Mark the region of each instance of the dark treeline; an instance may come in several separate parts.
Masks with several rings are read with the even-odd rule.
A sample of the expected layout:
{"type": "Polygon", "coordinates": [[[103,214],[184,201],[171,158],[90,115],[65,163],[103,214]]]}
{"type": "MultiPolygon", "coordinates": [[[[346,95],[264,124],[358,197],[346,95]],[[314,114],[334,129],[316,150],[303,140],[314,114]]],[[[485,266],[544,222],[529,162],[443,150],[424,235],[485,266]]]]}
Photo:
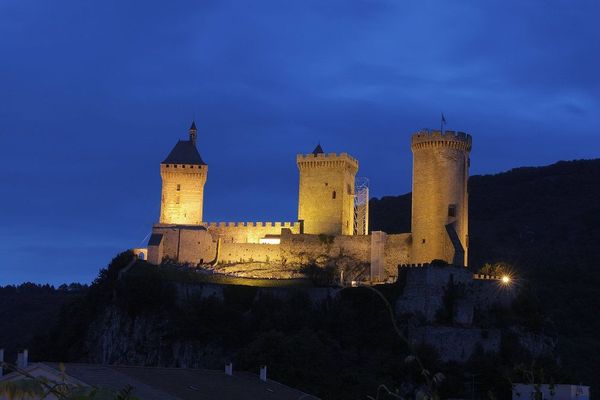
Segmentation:
{"type": "MultiPolygon", "coordinates": [[[[33,340],[32,355],[47,360],[85,361],[97,356],[98,332],[89,331],[95,321],[109,310],[114,315],[115,310],[132,321],[153,320],[161,322],[152,327],[153,334],[143,338],[144,347],[154,348],[152,342],[158,337],[165,352],[161,354],[160,365],[178,365],[169,344],[182,341],[194,344],[201,349],[200,367],[221,369],[226,362],[233,361],[236,369],[256,371],[260,364],[268,364],[270,377],[326,399],[364,399],[368,395],[374,395],[381,384],[408,394],[413,393],[424,381],[415,363],[405,361],[411,352],[394,330],[385,304],[367,288],[352,288],[343,290],[338,297],[319,300],[311,299],[311,288],[289,289],[284,297],[256,287],[228,285],[223,287],[223,296],[180,298],[176,287],[182,283],[164,267],[158,268],[140,262],[119,280],[117,272],[131,260],[131,253],[123,253],[114,259],[108,268],[103,270],[85,295],[64,307],[54,328],[33,340]]],[[[469,374],[477,373],[477,396],[486,396],[489,390],[500,398],[510,398],[510,379],[519,379],[518,365],[530,366],[531,358],[510,333],[510,328],[537,311],[530,304],[532,300],[521,297],[510,309],[499,309],[485,317],[485,326],[490,329],[497,328],[506,332],[501,353],[496,355],[485,354],[480,348],[465,365],[442,363],[434,350],[426,346],[417,348],[417,354],[431,373],[441,372],[446,376],[438,391],[442,397],[472,396],[469,374]]],[[[401,291],[400,285],[385,285],[378,287],[392,305],[401,291]]],[[[538,360],[551,376],[562,377],[552,360],[538,360]]],[[[398,321],[404,328],[415,323],[412,316],[405,316],[398,321]]],[[[151,358],[146,351],[143,358],[147,365],[159,365],[158,357],[151,358]]],[[[128,351],[130,355],[138,351],[132,345],[128,351]]],[[[544,326],[538,325],[529,328],[540,331],[544,326]]],[[[123,358],[118,363],[127,363],[129,359],[123,358]]]]}

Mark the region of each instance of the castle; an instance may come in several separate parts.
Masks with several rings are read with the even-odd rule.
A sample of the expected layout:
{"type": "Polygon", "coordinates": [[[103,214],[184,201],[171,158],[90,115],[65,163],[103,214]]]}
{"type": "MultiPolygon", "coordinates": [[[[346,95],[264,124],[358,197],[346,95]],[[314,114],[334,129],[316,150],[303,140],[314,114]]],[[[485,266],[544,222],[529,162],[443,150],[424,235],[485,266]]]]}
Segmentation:
{"type": "Polygon", "coordinates": [[[245,265],[260,264],[273,277],[281,277],[281,271],[297,271],[309,265],[341,265],[360,279],[378,282],[397,277],[399,265],[425,264],[437,259],[459,266],[466,266],[468,253],[468,200],[467,185],[471,136],[461,132],[423,130],[412,135],[411,146],[413,155],[412,232],[397,234],[368,231],[368,205],[360,212],[355,204],[356,176],[360,162],[346,153],[325,153],[319,144],[312,153],[297,155],[296,160],[299,172],[298,221],[278,222],[203,222],[204,186],[208,176],[208,167],[197,150],[197,128],[193,122],[187,140],[179,140],[160,166],[162,185],[160,220],[153,227],[147,249],[139,249],[151,264],[161,264],[165,259],[179,263],[214,268],[218,266],[234,265],[243,271],[245,265]]]}

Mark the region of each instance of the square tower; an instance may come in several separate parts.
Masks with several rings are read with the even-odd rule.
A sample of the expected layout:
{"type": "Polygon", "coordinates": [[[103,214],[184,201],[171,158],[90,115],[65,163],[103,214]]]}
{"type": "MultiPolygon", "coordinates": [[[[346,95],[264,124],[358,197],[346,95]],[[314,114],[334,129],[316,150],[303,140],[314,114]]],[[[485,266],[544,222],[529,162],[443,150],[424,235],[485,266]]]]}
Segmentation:
{"type": "Polygon", "coordinates": [[[311,234],[346,235],[352,235],[354,230],[354,210],[355,178],[358,168],[358,161],[346,153],[337,154],[335,153],[325,154],[319,144],[311,154],[303,155],[297,155],[297,165],[299,169],[299,196],[298,217],[304,224],[304,233],[311,234]]]}
{"type": "Polygon", "coordinates": [[[160,224],[195,225],[201,225],[203,216],[203,193],[207,175],[208,166],[202,159],[196,147],[196,126],[193,122],[189,132],[190,140],[179,140],[166,159],[160,164],[162,183],[161,209],[160,224]]]}

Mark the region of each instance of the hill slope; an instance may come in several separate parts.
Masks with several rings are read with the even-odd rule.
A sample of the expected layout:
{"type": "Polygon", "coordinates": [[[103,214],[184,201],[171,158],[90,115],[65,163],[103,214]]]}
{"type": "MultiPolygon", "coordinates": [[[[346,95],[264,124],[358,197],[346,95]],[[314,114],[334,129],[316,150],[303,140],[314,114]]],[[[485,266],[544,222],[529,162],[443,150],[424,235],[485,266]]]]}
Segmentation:
{"type": "MultiPolygon", "coordinates": [[[[600,304],[600,159],[560,162],[546,167],[520,168],[496,175],[474,176],[469,179],[470,219],[469,223],[470,249],[469,265],[476,270],[486,262],[504,261],[512,265],[521,284],[533,286],[545,310],[555,321],[560,340],[560,348],[565,366],[581,372],[589,383],[600,373],[600,340],[597,336],[600,326],[596,313],[600,304]]],[[[410,193],[402,196],[373,199],[370,203],[371,229],[391,232],[410,232],[410,193]]]]}

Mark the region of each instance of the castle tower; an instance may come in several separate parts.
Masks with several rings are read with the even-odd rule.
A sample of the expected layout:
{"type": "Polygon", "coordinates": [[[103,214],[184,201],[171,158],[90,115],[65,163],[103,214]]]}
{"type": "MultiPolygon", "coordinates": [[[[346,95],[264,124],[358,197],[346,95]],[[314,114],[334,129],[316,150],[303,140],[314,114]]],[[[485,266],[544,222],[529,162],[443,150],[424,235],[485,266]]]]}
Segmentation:
{"type": "Polygon", "coordinates": [[[358,161],[346,153],[337,154],[333,153],[325,154],[319,144],[310,155],[297,155],[297,164],[300,176],[299,183],[299,196],[298,219],[303,221],[305,234],[352,235],[354,230],[354,204],[355,176],[358,169],[358,161]]]}
{"type": "Polygon", "coordinates": [[[203,216],[203,193],[207,175],[208,166],[202,159],[196,147],[196,138],[197,130],[194,121],[189,130],[189,140],[179,140],[167,157],[160,165],[162,184],[162,190],[160,224],[201,225],[203,216]]]}
{"type": "Polygon", "coordinates": [[[439,259],[457,265],[467,266],[468,240],[468,195],[467,188],[469,157],[472,141],[471,136],[461,132],[446,131],[446,132],[424,130],[413,135],[411,146],[413,154],[412,229],[412,244],[411,263],[427,263],[439,259]]]}

